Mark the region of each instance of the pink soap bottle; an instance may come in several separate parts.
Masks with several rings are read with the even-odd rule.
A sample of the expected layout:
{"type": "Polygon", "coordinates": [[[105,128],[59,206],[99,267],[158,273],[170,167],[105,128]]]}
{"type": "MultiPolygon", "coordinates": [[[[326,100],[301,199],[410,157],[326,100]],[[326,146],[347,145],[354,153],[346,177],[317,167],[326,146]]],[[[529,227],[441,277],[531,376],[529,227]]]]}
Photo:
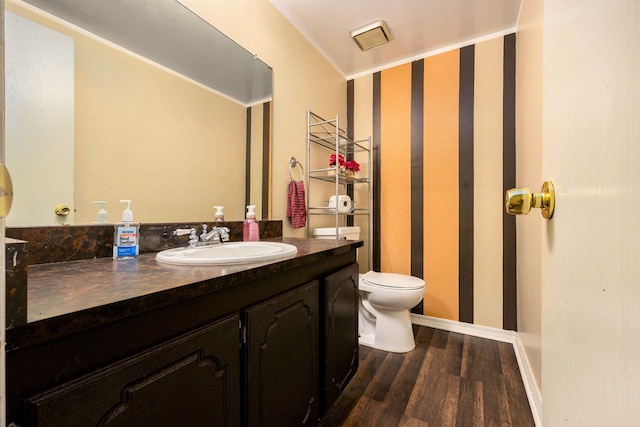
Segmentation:
{"type": "Polygon", "coordinates": [[[259,225],[256,219],[256,215],[254,211],[256,205],[248,205],[247,208],[246,218],[243,224],[243,241],[260,241],[259,232],[259,225]]]}

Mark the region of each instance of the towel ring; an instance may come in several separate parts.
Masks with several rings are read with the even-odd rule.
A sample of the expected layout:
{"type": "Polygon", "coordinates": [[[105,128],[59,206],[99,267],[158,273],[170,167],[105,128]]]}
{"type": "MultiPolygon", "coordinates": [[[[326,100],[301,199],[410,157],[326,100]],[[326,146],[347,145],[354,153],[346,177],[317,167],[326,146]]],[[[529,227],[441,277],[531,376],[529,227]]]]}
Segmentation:
{"type": "Polygon", "coordinates": [[[290,181],[295,179],[292,176],[292,169],[297,165],[300,167],[301,171],[301,176],[300,180],[301,182],[304,177],[304,169],[302,165],[295,157],[291,157],[289,160],[289,171],[288,169],[290,181]]]}

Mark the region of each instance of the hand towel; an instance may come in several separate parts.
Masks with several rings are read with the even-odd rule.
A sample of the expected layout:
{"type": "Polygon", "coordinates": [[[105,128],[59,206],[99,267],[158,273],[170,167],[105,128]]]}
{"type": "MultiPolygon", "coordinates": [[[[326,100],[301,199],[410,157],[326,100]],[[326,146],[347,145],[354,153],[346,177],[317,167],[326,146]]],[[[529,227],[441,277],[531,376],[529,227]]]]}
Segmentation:
{"type": "Polygon", "coordinates": [[[307,213],[306,209],[305,192],[303,181],[298,181],[290,180],[288,191],[287,217],[291,219],[294,229],[301,228],[306,226],[306,217],[307,213]]]}

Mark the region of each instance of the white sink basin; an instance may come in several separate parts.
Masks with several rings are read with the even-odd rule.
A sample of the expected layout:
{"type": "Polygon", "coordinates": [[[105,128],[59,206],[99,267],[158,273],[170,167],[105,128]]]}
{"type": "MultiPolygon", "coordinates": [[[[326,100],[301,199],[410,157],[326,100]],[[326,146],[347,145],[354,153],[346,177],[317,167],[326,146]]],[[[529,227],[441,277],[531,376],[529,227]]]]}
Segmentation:
{"type": "Polygon", "coordinates": [[[171,249],[160,252],[156,255],[156,261],[163,263],[177,265],[227,265],[259,262],[280,260],[294,257],[297,253],[297,247],[289,244],[277,242],[263,241],[256,242],[229,242],[217,245],[192,248],[179,248],[171,249]]]}

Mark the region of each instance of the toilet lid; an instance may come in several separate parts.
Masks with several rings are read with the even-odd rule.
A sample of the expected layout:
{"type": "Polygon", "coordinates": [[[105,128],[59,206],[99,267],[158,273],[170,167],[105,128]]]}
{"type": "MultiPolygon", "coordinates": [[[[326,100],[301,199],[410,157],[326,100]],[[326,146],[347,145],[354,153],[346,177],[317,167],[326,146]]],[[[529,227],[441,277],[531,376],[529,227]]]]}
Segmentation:
{"type": "Polygon", "coordinates": [[[425,284],[423,280],[413,276],[391,273],[382,273],[370,271],[361,276],[363,281],[369,285],[387,288],[399,288],[409,290],[424,288],[425,284]]]}

